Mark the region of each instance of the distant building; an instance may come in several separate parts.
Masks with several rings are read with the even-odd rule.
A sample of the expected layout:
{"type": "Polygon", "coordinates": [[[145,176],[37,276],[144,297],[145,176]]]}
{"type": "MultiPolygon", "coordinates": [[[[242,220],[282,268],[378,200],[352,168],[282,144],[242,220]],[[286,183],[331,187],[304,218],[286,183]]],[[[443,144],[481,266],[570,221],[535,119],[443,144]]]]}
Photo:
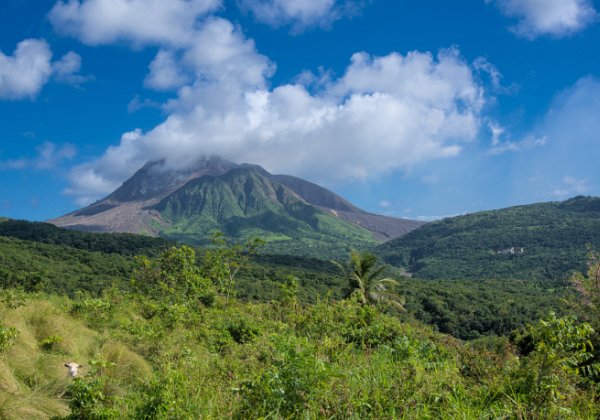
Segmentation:
{"type": "Polygon", "coordinates": [[[524,254],[525,250],[525,248],[523,247],[512,247],[508,248],[497,251],[498,254],[524,254]]]}

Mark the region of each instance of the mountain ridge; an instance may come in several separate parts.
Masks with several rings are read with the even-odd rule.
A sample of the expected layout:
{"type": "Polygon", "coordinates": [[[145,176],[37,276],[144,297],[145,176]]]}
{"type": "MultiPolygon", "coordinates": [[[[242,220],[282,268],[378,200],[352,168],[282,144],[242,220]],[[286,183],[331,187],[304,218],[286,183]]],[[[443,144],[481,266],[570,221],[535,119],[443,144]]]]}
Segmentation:
{"type": "Polygon", "coordinates": [[[587,248],[600,249],[600,197],[577,196],[561,202],[537,203],[475,213],[449,218],[430,223],[402,237],[396,238],[377,247],[376,252],[389,264],[403,267],[417,277],[429,279],[479,279],[510,278],[528,280],[565,280],[571,271],[586,271],[587,248]]]}
{"type": "Polygon", "coordinates": [[[351,246],[367,247],[405,233],[420,226],[421,222],[376,215],[363,211],[342,197],[314,183],[288,175],[273,175],[258,165],[233,163],[217,157],[201,159],[194,167],[183,170],[168,169],[164,161],[149,162],[137,171],[116,190],[105,198],[86,207],[49,221],[58,226],[85,231],[140,233],[199,244],[205,243],[211,231],[220,230],[235,239],[244,239],[250,236],[266,237],[267,241],[285,242],[296,252],[307,252],[311,255],[319,254],[318,249],[332,249],[339,245],[345,251],[351,246]],[[300,245],[303,241],[308,248],[315,247],[312,251],[303,251],[300,245]],[[299,240],[299,244],[291,246],[291,240],[299,240]]]}

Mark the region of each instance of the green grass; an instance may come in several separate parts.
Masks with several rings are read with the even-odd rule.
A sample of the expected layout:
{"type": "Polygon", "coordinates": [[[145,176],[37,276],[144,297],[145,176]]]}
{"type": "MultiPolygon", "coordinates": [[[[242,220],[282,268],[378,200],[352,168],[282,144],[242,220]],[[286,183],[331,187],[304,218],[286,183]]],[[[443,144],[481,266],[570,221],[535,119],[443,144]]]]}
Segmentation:
{"type": "Polygon", "coordinates": [[[351,301],[323,302],[315,305],[299,306],[278,303],[252,304],[218,301],[213,307],[167,306],[158,311],[148,309],[161,303],[118,293],[97,301],[78,301],[41,295],[25,295],[20,306],[0,303],[3,324],[18,329],[19,337],[0,357],[0,417],[12,419],[63,416],[70,412],[89,418],[259,418],[496,418],[509,417],[520,411],[525,418],[593,418],[599,414],[593,391],[574,387],[581,380],[574,376],[563,376],[560,401],[536,400],[526,392],[512,389],[522,374],[522,366],[509,345],[491,351],[486,347],[471,346],[412,321],[402,322],[375,309],[351,301]],[[68,379],[63,363],[72,360],[84,365],[80,380],[68,379]],[[63,338],[55,349],[45,350],[38,345],[42,338],[58,334],[63,338]]]}

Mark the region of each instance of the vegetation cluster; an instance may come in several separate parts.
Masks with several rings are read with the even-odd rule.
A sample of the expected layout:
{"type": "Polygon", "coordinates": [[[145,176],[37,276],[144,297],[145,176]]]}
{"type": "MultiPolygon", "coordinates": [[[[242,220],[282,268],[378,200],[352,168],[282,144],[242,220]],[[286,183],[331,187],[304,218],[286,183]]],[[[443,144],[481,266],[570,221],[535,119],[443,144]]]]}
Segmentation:
{"type": "MultiPolygon", "coordinates": [[[[591,342],[597,337],[591,324],[552,314],[516,332],[512,338],[484,338],[466,343],[436,332],[416,321],[398,319],[388,299],[366,298],[368,272],[359,273],[364,289],[354,281],[355,290],[348,298],[305,304],[297,300],[298,280],[290,276],[281,286],[278,300],[262,303],[245,303],[230,296],[228,290],[206,275],[218,268],[226,273],[233,266],[225,251],[205,265],[198,265],[194,249],[185,247],[169,249],[157,258],[137,258],[131,290],[107,289],[100,298],[82,295],[72,298],[7,289],[0,293],[1,332],[0,375],[0,416],[10,419],[28,417],[76,419],[233,417],[238,418],[324,418],[465,418],[494,417],[593,418],[598,416],[599,369],[591,342]],[[62,365],[67,360],[75,360],[85,366],[78,378],[68,379],[62,365]]],[[[586,291],[591,279],[581,276],[580,282],[586,291]]]]}
{"type": "MultiPolygon", "coordinates": [[[[108,237],[75,248],[69,230],[48,239],[0,236],[0,418],[108,419],[241,418],[593,418],[600,416],[600,258],[591,252],[586,273],[574,276],[571,283],[507,280],[416,280],[379,264],[370,252],[352,252],[346,264],[290,256],[256,255],[260,242],[229,245],[222,235],[213,236],[211,248],[167,247],[139,238],[138,256],[86,249],[121,239],[108,237]],[[71,361],[84,365],[78,377],[69,379],[63,363],[71,361]]],[[[118,242],[106,249],[120,249],[118,242]]]]}
{"type": "Polygon", "coordinates": [[[567,280],[574,271],[585,271],[586,257],[586,248],[589,244],[595,249],[600,249],[600,198],[579,196],[563,202],[542,203],[458,216],[427,224],[403,236],[378,246],[376,252],[381,258],[392,265],[404,267],[415,276],[424,279],[514,279],[558,282],[567,280]],[[518,253],[502,252],[516,247],[518,253]]]}
{"type": "MultiPolygon", "coordinates": [[[[388,268],[384,276],[401,280],[396,290],[407,299],[404,305],[407,313],[398,315],[407,319],[412,317],[434,326],[440,331],[462,339],[471,339],[486,335],[507,335],[513,330],[545,315],[552,310],[559,314],[565,314],[562,301],[572,294],[571,288],[563,283],[515,280],[430,280],[402,277],[402,272],[388,268]]],[[[82,232],[59,229],[51,225],[39,223],[20,222],[4,232],[16,236],[0,236],[0,288],[20,288],[29,292],[39,291],[76,297],[82,292],[96,298],[102,296],[103,291],[113,286],[120,290],[131,291],[131,280],[136,262],[133,256],[87,249],[83,246],[75,247],[82,232]]],[[[247,243],[253,250],[238,245],[224,244],[222,235],[213,247],[196,249],[198,265],[206,265],[206,261],[231,257],[235,253],[245,255],[243,271],[234,266],[236,282],[229,281],[229,294],[247,302],[267,302],[280,298],[280,287],[291,276],[298,279],[298,298],[301,303],[314,303],[324,299],[340,300],[350,293],[348,280],[336,266],[329,261],[313,258],[285,255],[270,255],[256,252],[256,244],[247,243]]],[[[131,236],[140,244],[138,253],[144,251],[146,257],[157,256],[166,249],[162,242],[144,236],[83,233],[83,237],[90,237],[89,243],[113,243],[105,249],[119,249],[127,246],[118,242],[131,236]]],[[[214,280],[217,275],[229,278],[230,273],[213,268],[212,273],[203,273],[214,280]]]]}

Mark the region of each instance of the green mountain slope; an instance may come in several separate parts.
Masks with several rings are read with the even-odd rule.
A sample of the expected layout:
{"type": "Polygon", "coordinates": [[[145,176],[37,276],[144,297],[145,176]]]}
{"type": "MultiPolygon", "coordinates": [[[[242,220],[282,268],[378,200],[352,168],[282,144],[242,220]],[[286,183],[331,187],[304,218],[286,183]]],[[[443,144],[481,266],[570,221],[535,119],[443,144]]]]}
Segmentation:
{"type": "Polygon", "coordinates": [[[252,237],[260,237],[266,240],[265,252],[288,253],[299,255],[330,257],[346,254],[350,248],[362,248],[371,246],[377,243],[369,231],[341,220],[329,213],[309,204],[292,190],[260,168],[252,166],[241,166],[219,176],[204,176],[191,181],[159,202],[154,208],[170,226],[162,231],[162,235],[168,238],[195,244],[205,244],[211,233],[218,230],[233,238],[242,240],[252,237]]]}
{"type": "Polygon", "coordinates": [[[167,237],[193,244],[207,243],[214,230],[224,231],[230,238],[243,239],[258,235],[268,242],[267,252],[292,253],[296,255],[329,258],[341,256],[352,247],[361,248],[399,236],[420,226],[421,222],[372,214],[359,209],[333,192],[313,183],[289,175],[273,175],[257,165],[236,164],[214,156],[201,159],[189,168],[171,168],[163,161],[149,162],[107,197],[89,206],[49,221],[57,226],[89,232],[125,232],[167,237]]]}
{"type": "Polygon", "coordinates": [[[600,198],[579,196],[563,202],[543,203],[482,212],[446,219],[425,225],[403,237],[392,240],[377,247],[378,254],[388,263],[406,268],[416,276],[423,278],[471,279],[494,278],[538,279],[564,279],[571,270],[585,270],[587,245],[600,250],[600,198]],[[515,254],[509,251],[514,247],[515,254]]]}

